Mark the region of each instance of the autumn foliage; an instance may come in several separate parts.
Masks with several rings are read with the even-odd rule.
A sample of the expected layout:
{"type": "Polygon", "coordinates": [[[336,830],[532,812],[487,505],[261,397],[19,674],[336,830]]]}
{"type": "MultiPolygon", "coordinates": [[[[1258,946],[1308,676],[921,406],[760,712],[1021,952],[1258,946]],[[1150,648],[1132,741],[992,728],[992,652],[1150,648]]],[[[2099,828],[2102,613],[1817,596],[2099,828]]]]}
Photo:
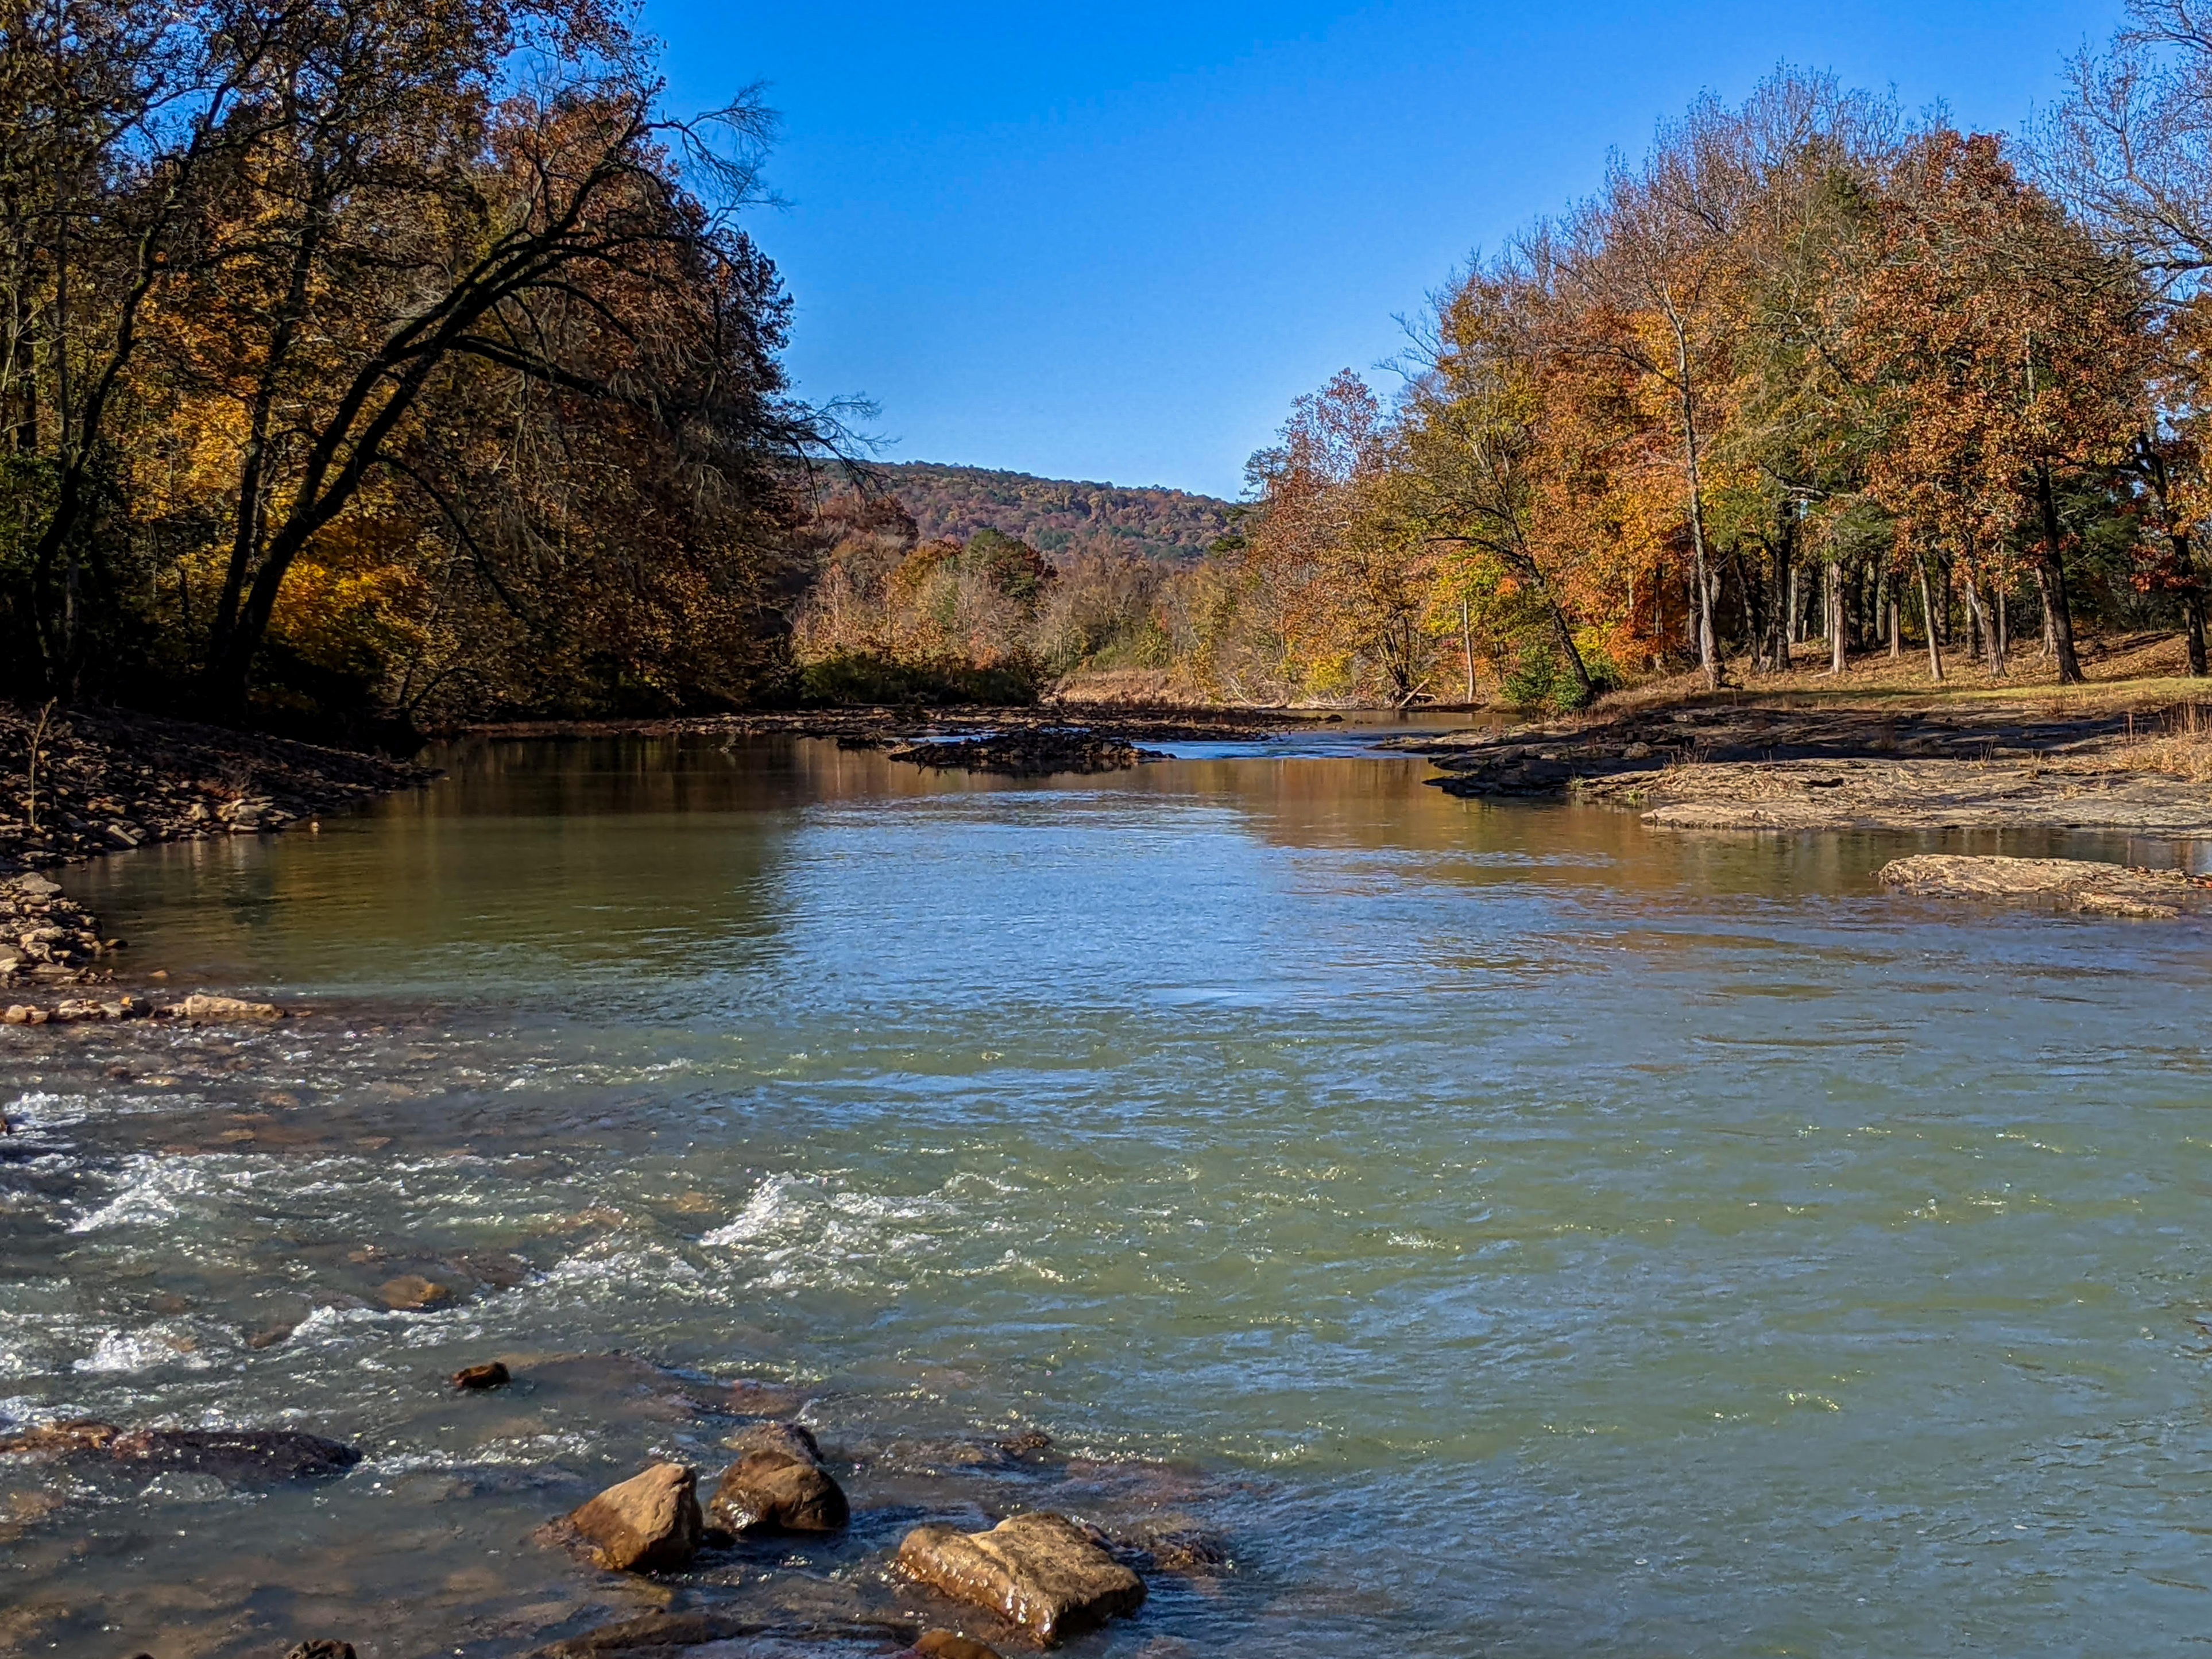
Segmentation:
{"type": "Polygon", "coordinates": [[[787,310],[776,273],[738,226],[769,120],[750,96],[702,122],[665,118],[649,52],[614,9],[542,0],[191,0],[174,9],[87,0],[57,7],[0,1],[0,690],[181,701],[222,717],[295,710],[316,719],[745,701],[788,673],[785,612],[805,577],[788,542],[811,498],[810,465],[838,447],[835,417],[792,399],[778,362],[787,310]]]}
{"type": "Polygon", "coordinates": [[[1517,701],[1576,705],[1617,679],[1692,665],[1711,684],[1774,671],[1816,638],[1838,669],[1850,651],[1923,649],[1937,678],[1954,644],[2001,677],[2022,623],[2063,680],[2079,678],[2075,619],[2182,627],[2203,672],[2204,307],[2197,276],[2212,264],[2212,17],[2197,0],[2141,0],[2110,54],[2078,64],[2075,100],[2027,144],[1906,119],[1891,105],[1814,75],[1780,71],[1736,108],[1704,99],[1638,162],[1618,161],[1593,197],[1458,272],[1437,295],[1388,403],[1349,370],[1295,405],[1280,441],[1253,459],[1254,503],[1217,575],[1227,611],[1192,672],[1228,694],[1451,700],[1498,688],[1517,701]],[[2154,128],[2156,177],[2141,173],[2154,128]]]}

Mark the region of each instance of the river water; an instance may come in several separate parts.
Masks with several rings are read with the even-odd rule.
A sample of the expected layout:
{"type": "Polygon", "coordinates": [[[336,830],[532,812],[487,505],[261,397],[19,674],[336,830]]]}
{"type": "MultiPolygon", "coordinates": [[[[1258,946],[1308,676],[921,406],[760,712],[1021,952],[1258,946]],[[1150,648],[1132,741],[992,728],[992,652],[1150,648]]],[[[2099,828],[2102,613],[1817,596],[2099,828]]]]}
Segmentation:
{"type": "MultiPolygon", "coordinates": [[[[343,1480],[270,1489],[0,1458],[0,1652],[247,1656],[332,1635],[378,1658],[506,1655],[647,1607],[733,1605],[851,1618],[933,1607],[884,1570],[907,1526],[1049,1504],[1124,1534],[1149,1524],[1218,1534],[1231,1566],[1154,1577],[1142,1615],[1073,1645],[1085,1655],[2154,1654],[2192,1649],[2212,1626],[2212,1116],[2204,1019],[2212,954],[2198,928],[1940,908],[1880,894],[1870,872],[1909,844],[1883,837],[1678,837],[1601,810],[1454,800],[1350,738],[1305,757],[1218,748],[1105,779],[1024,781],[924,773],[815,740],[482,743],[450,752],[441,782],[314,834],[137,851],[65,878],[173,988],[251,989],[319,1012],[272,1029],[44,1028],[0,1040],[0,1427],[58,1418],[313,1429],[368,1453],[343,1480]],[[857,1511],[843,1541],[746,1545],[660,1584],[604,1576],[530,1539],[532,1528],[657,1454],[720,1472],[719,1441],[750,1416],[797,1410],[831,1449],[857,1511]],[[501,1356],[518,1381],[495,1395],[456,1397],[442,1374],[501,1356]],[[446,1287],[444,1306],[393,1310],[386,1286],[411,1273],[446,1287]]],[[[2073,850],[2154,859],[2166,850],[2081,841],[2073,850]]]]}

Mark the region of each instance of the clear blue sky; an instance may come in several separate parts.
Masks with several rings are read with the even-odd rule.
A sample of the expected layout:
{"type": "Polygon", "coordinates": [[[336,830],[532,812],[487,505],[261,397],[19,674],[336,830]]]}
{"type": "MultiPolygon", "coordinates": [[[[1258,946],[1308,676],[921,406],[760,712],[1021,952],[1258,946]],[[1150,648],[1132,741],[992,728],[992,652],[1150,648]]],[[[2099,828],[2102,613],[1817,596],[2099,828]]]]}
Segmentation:
{"type": "Polygon", "coordinates": [[[950,461],[1235,495],[1246,454],[1269,438],[1292,398],[1347,364],[1364,370],[1400,349],[1398,325],[1468,252],[1591,188],[1611,148],[1634,150],[1702,88],[1738,96],[1779,61],[1832,69],[1852,84],[1894,89],[1910,108],[1943,100],[1961,124],[2012,130],[2057,90],[2062,56],[2111,32],[2120,0],[1870,0],[1630,4],[1596,0],[1451,4],[1046,0],[793,5],[787,0],[646,0],[645,24],[666,42],[673,101],[696,109],[761,80],[785,123],[769,178],[792,206],[755,219],[754,234],[782,268],[798,305],[790,364],[805,396],[864,393],[879,401],[886,459],[950,461]]]}

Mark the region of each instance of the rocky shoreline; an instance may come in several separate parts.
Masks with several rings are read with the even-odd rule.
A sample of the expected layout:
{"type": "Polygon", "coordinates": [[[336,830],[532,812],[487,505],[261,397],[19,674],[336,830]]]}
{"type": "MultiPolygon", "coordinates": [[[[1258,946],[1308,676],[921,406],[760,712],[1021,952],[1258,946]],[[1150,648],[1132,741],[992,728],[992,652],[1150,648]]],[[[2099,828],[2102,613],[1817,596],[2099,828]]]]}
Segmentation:
{"type": "Polygon", "coordinates": [[[40,712],[0,703],[0,876],[42,869],[155,842],[212,839],[275,831],[359,807],[384,794],[425,783],[433,774],[414,764],[282,738],[125,711],[82,707],[56,712],[41,730],[40,712]]]}
{"type": "MultiPolygon", "coordinates": [[[[523,1542],[546,1559],[567,1559],[580,1599],[504,1628],[502,1648],[540,1659],[726,1659],[737,1641],[767,1643],[758,1652],[870,1659],[986,1659],[1051,1648],[1142,1611],[1157,1583],[1209,1595],[1239,1571],[1231,1540],[1195,1514],[1213,1480],[1188,1467],[1085,1459],[1034,1430],[920,1443],[867,1435],[825,1444],[790,1406],[769,1416],[756,1385],[714,1383],[619,1354],[507,1358],[468,1368],[438,1384],[455,1402],[561,1388],[576,1373],[615,1384],[634,1407],[734,1425],[719,1439],[728,1461],[708,1491],[713,1466],[661,1455],[540,1524],[523,1542]],[[605,1590],[618,1583],[648,1609],[609,1618],[605,1590]]],[[[36,1471],[82,1493],[184,1478],[241,1495],[289,1487],[321,1491],[327,1504],[349,1476],[375,1480],[379,1455],[347,1441],[297,1429],[128,1427],[91,1419],[67,1419],[23,1428],[0,1441],[0,1470],[36,1471]]],[[[374,1632],[328,1626],[290,1632],[291,1654],[331,1659],[376,1648],[374,1632]]],[[[32,1526],[62,1524],[70,1504],[41,1505],[32,1526]]]]}

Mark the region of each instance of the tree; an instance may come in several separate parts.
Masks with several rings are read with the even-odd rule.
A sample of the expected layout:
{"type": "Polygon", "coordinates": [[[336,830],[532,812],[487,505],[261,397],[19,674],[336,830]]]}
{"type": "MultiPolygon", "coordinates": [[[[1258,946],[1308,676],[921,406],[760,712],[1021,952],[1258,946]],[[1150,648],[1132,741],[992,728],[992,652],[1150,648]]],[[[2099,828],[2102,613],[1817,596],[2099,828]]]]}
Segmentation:
{"type": "Polygon", "coordinates": [[[1938,129],[1923,138],[1883,210],[1879,247],[1850,332],[1865,376],[1875,386],[1881,433],[1872,465],[1871,491],[1896,518],[1898,542],[1928,592],[1927,562],[1935,550],[1948,550],[1966,581],[1977,584],[2022,553],[2045,597],[2063,684],[2082,679],[2074,641],[2057,475],[2115,465],[2129,445],[2145,364],[2142,294],[2132,271],[2104,254],[2051,199],[2018,178],[1996,138],[1938,129]]]}
{"type": "Polygon", "coordinates": [[[788,313],[778,275],[741,231],[772,120],[752,94],[696,123],[663,117],[649,49],[605,6],[526,0],[195,0],[161,12],[64,0],[19,12],[0,44],[0,433],[10,460],[0,475],[0,622],[27,642],[27,683],[73,687],[94,635],[138,644],[105,653],[234,719],[267,675],[343,661],[368,696],[405,699],[474,677],[483,696],[611,698],[744,700],[776,682],[800,563],[790,544],[816,460],[850,455],[840,408],[810,409],[791,397],[778,362],[788,313]]]}
{"type": "Polygon", "coordinates": [[[2205,577],[2197,548],[2207,489],[2205,281],[2212,267],[2212,12],[2198,0],[2130,0],[2130,19],[2102,56],[2084,50],[2070,64],[2069,95],[2051,109],[2038,129],[2033,156],[2039,178],[2114,257],[2131,263],[2147,283],[2154,359],[2126,469],[2148,499],[2152,527],[2162,544],[2140,580],[2179,594],[2185,608],[2191,674],[2207,674],[2205,577]]]}

